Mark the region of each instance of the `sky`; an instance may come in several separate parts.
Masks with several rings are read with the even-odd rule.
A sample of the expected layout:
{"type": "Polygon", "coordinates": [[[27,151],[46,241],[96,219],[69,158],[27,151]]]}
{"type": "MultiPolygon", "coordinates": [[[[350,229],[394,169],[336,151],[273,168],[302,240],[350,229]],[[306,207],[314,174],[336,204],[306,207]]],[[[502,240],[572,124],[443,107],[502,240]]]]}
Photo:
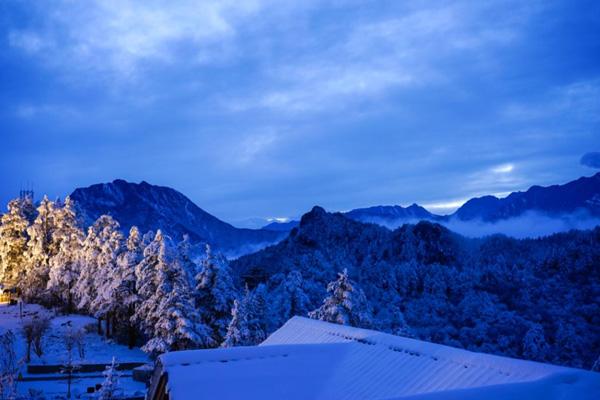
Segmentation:
{"type": "Polygon", "coordinates": [[[119,178],[173,187],[183,193],[205,210],[229,222],[248,225],[253,218],[296,217],[318,204],[329,210],[345,210],[372,205],[420,203],[435,213],[449,212],[470,197],[486,194],[502,195],[531,186],[561,183],[598,172],[600,144],[600,3],[596,1],[394,1],[306,0],[297,2],[274,0],[197,1],[63,0],[5,0],[0,3],[0,201],[4,204],[24,187],[32,186],[37,195],[64,196],[76,188],[119,178]]]}

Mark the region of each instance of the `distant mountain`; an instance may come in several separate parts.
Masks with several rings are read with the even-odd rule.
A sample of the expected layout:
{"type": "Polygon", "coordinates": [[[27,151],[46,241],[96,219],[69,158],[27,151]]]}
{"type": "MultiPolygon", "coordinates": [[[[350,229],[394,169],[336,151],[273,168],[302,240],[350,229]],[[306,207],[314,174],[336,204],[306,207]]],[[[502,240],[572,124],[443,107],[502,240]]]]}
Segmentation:
{"type": "Polygon", "coordinates": [[[299,225],[299,221],[291,220],[292,221],[284,222],[279,222],[275,221],[268,224],[263,227],[262,228],[262,229],[274,231],[284,232],[288,232],[299,225]]]}
{"type": "Polygon", "coordinates": [[[500,199],[493,196],[486,196],[469,200],[451,216],[463,220],[481,220],[487,222],[494,222],[519,216],[529,212],[538,212],[550,216],[559,216],[580,211],[587,213],[592,216],[600,216],[600,172],[590,177],[583,177],[563,185],[555,185],[547,187],[534,186],[524,192],[514,192],[504,198],[500,199]]]}
{"type": "Polygon", "coordinates": [[[411,206],[405,207],[396,205],[394,206],[377,206],[366,208],[355,209],[343,214],[350,219],[362,222],[371,222],[375,223],[386,222],[391,222],[399,220],[413,221],[426,220],[438,220],[440,217],[431,213],[424,208],[416,204],[412,204],[411,206]]]}
{"type": "Polygon", "coordinates": [[[194,242],[206,242],[229,254],[239,254],[254,251],[280,240],[284,235],[280,232],[265,230],[239,229],[213,216],[200,208],[184,195],[172,188],[151,185],[146,182],[132,183],[121,180],[116,180],[110,183],[97,184],[84,188],[78,188],[71,195],[77,206],[86,226],[90,225],[102,214],[109,214],[120,223],[125,232],[135,225],[143,232],[160,229],[177,241],[185,234],[194,242]]]}
{"type": "MultiPolygon", "coordinates": [[[[521,216],[528,213],[536,213],[548,217],[559,217],[581,213],[577,218],[600,217],[600,173],[590,177],[583,177],[563,185],[555,185],[547,187],[535,186],[524,192],[514,192],[504,198],[498,198],[494,196],[486,196],[470,199],[453,214],[441,216],[431,213],[421,206],[414,204],[408,207],[394,206],[378,206],[355,209],[342,214],[355,221],[373,223],[390,227],[396,227],[405,223],[413,223],[419,221],[430,221],[444,224],[454,220],[467,221],[479,221],[492,223],[521,216]]],[[[294,227],[298,225],[298,221],[291,221],[284,224],[274,222],[263,228],[271,230],[289,231],[294,227]]]]}
{"type": "MultiPolygon", "coordinates": [[[[398,205],[390,206],[376,206],[365,208],[358,208],[341,214],[347,218],[358,222],[371,223],[388,226],[392,225],[396,225],[400,222],[408,223],[409,222],[417,222],[421,220],[434,221],[444,218],[431,213],[424,208],[416,204],[410,206],[404,207],[398,205]]],[[[263,229],[288,232],[299,225],[299,221],[293,220],[285,223],[275,222],[271,223],[263,227],[263,229]]]]}

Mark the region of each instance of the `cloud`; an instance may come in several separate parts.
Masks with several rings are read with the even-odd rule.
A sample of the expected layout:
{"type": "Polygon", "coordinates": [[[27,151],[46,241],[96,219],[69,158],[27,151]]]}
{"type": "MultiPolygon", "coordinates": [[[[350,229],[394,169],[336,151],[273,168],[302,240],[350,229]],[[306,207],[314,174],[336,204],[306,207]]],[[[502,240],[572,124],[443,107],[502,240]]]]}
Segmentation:
{"type": "MultiPolygon", "coordinates": [[[[444,221],[431,221],[440,224],[452,231],[467,237],[473,238],[501,234],[517,238],[536,238],[573,230],[588,230],[600,226],[600,218],[594,217],[584,211],[576,212],[559,216],[551,216],[536,212],[530,211],[520,216],[502,220],[493,223],[476,220],[464,221],[454,217],[444,221]]],[[[390,229],[396,229],[404,224],[416,224],[420,220],[412,219],[402,219],[393,221],[374,218],[369,221],[386,227],[390,229]]]]}
{"type": "Polygon", "coordinates": [[[314,43],[302,44],[310,48],[310,52],[295,55],[293,62],[276,63],[266,70],[267,84],[249,98],[233,100],[229,106],[230,110],[267,109],[289,113],[302,113],[312,111],[339,110],[350,104],[377,99],[395,90],[419,88],[451,81],[451,72],[443,66],[456,60],[472,60],[474,55],[508,45],[518,38],[521,27],[518,21],[495,20],[488,22],[492,25],[483,25],[478,22],[491,10],[484,7],[470,6],[460,2],[448,6],[420,9],[408,9],[398,12],[398,17],[382,17],[360,20],[350,26],[346,21],[334,22],[331,28],[337,35],[324,37],[314,43]]]}
{"type": "MultiPolygon", "coordinates": [[[[480,23],[488,15],[506,7],[502,1],[482,7],[465,1],[428,8],[397,4],[388,12],[372,12],[360,18],[350,12],[355,1],[331,2],[323,0],[306,1],[299,5],[273,0],[186,0],[165,4],[156,0],[94,0],[84,3],[61,0],[55,3],[36,2],[37,17],[30,20],[44,20],[42,24],[33,23],[13,29],[9,34],[11,46],[37,56],[47,64],[78,78],[97,80],[99,74],[117,82],[143,78],[153,67],[186,68],[244,63],[244,67],[256,67],[257,85],[246,89],[238,88],[225,100],[224,109],[242,111],[260,109],[294,113],[343,109],[346,105],[379,98],[395,89],[418,87],[436,82],[450,81],[450,74],[443,65],[454,60],[476,64],[475,55],[509,44],[518,39],[523,22],[515,18],[499,18],[480,23]],[[327,22],[314,27],[314,18],[324,18],[327,22]],[[339,12],[344,18],[330,18],[339,12]]],[[[515,6],[512,10],[515,15],[532,12],[527,8],[515,6]]]]}
{"type": "Polygon", "coordinates": [[[582,230],[592,229],[600,225],[600,219],[592,216],[584,212],[580,212],[554,217],[531,211],[520,216],[491,223],[476,220],[472,221],[462,221],[457,218],[452,218],[448,221],[441,224],[453,231],[468,237],[482,237],[497,234],[502,234],[517,238],[533,238],[550,235],[555,233],[568,231],[573,229],[582,230]]]}
{"type": "Polygon", "coordinates": [[[593,168],[600,168],[600,152],[590,152],[583,155],[580,161],[581,165],[582,165],[593,168]]]}
{"type": "Polygon", "coordinates": [[[506,174],[512,172],[514,169],[514,165],[512,164],[504,164],[493,168],[492,171],[493,173],[500,174],[506,174]]]}
{"type": "Polygon", "coordinates": [[[466,203],[469,200],[466,198],[461,199],[443,202],[428,203],[421,205],[426,209],[431,212],[435,214],[448,214],[454,211],[466,203]]]}
{"type": "Polygon", "coordinates": [[[167,5],[159,1],[109,0],[95,0],[83,3],[62,0],[52,4],[42,1],[36,4],[38,13],[44,17],[45,24],[24,29],[17,29],[9,32],[9,44],[30,54],[37,54],[49,64],[68,69],[78,68],[82,71],[112,72],[118,76],[131,77],[148,62],[181,62],[183,54],[177,54],[183,47],[190,50],[185,56],[186,63],[197,63],[212,59],[210,52],[217,54],[222,51],[236,34],[236,20],[252,15],[260,10],[263,2],[257,0],[223,1],[206,0],[201,2],[189,0],[174,2],[167,5]]]}
{"type": "Polygon", "coordinates": [[[512,120],[519,121],[528,121],[552,118],[558,118],[563,119],[566,117],[576,120],[593,121],[598,122],[600,118],[597,111],[600,107],[600,79],[593,79],[589,80],[582,80],[568,84],[551,88],[543,98],[537,101],[523,102],[512,102],[504,107],[502,114],[512,120]]]}
{"type": "Polygon", "coordinates": [[[35,33],[26,31],[13,31],[9,33],[8,41],[10,46],[21,49],[25,52],[29,54],[34,54],[39,52],[45,48],[51,47],[51,42],[41,37],[35,33]]]}

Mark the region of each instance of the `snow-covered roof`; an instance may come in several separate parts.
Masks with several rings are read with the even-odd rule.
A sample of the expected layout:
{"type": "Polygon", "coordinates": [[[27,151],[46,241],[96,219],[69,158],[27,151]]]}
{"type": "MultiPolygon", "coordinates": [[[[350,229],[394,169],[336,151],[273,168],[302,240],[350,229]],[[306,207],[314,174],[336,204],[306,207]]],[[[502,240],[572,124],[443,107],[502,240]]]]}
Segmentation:
{"type": "Polygon", "coordinates": [[[266,399],[388,399],[413,398],[417,399],[522,398],[543,398],[596,399],[600,389],[600,374],[563,367],[478,353],[373,331],[332,324],[299,317],[294,317],[259,346],[167,353],[160,360],[164,370],[169,374],[167,388],[171,400],[195,399],[199,393],[214,395],[221,399],[255,398],[266,399]]]}

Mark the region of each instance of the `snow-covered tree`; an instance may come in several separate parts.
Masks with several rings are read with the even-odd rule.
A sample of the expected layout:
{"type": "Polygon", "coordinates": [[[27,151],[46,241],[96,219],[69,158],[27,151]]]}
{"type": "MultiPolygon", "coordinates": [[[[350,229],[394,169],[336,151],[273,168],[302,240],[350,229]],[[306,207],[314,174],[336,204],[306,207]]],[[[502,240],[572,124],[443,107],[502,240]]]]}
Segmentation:
{"type": "Polygon", "coordinates": [[[192,296],[192,292],[187,275],[182,266],[179,259],[175,258],[169,262],[158,263],[157,277],[157,290],[151,301],[160,305],[153,311],[154,315],[148,316],[155,321],[153,337],[141,348],[146,352],[154,356],[168,351],[189,349],[212,346],[213,342],[209,328],[200,322],[199,316],[194,306],[194,300],[192,296]]]}
{"type": "Polygon", "coordinates": [[[591,371],[598,372],[600,372],[600,354],[592,366],[591,371]]]}
{"type": "Polygon", "coordinates": [[[231,313],[232,317],[227,329],[227,331],[224,340],[221,345],[221,347],[231,347],[249,345],[249,335],[248,320],[245,307],[238,299],[235,299],[231,313]]]}
{"type": "Polygon", "coordinates": [[[28,222],[21,209],[21,201],[16,199],[8,202],[8,212],[3,215],[0,219],[0,282],[12,286],[16,285],[21,286],[25,280],[25,254],[27,247],[27,232],[28,222]]]}
{"type": "Polygon", "coordinates": [[[199,271],[198,265],[192,260],[191,250],[192,246],[188,235],[184,235],[182,240],[177,245],[177,257],[181,265],[185,272],[189,282],[192,287],[195,285],[195,277],[199,271]]]}
{"type": "Polygon", "coordinates": [[[279,326],[294,316],[307,316],[310,306],[310,301],[304,290],[304,285],[302,276],[299,271],[293,270],[287,274],[285,278],[274,292],[274,302],[275,314],[279,319],[279,326]]]}
{"type": "Polygon", "coordinates": [[[76,297],[78,302],[77,306],[80,310],[88,312],[93,314],[95,311],[92,307],[92,302],[96,299],[97,293],[97,276],[100,270],[100,255],[105,242],[109,239],[111,235],[118,227],[117,223],[110,216],[102,215],[88,229],[87,235],[83,242],[79,258],[81,270],[75,286],[76,297]]]}
{"type": "Polygon", "coordinates": [[[271,298],[266,284],[261,283],[249,293],[250,297],[250,310],[253,317],[256,322],[256,328],[257,336],[256,343],[263,341],[270,332],[279,327],[279,325],[274,326],[274,321],[271,304],[271,298]]]}
{"type": "Polygon", "coordinates": [[[56,212],[54,203],[44,196],[37,209],[37,215],[33,223],[27,230],[29,240],[27,243],[25,280],[22,291],[26,299],[30,301],[35,299],[39,300],[44,297],[49,277],[50,264],[49,261],[58,251],[58,247],[53,238],[53,233],[56,228],[55,217],[56,212]]]}
{"type": "Polygon", "coordinates": [[[523,356],[528,359],[542,361],[546,358],[549,347],[546,341],[543,328],[540,324],[533,324],[533,326],[528,330],[523,339],[523,356]]]}
{"type": "Polygon", "coordinates": [[[114,356],[110,365],[106,367],[105,371],[103,373],[104,377],[104,381],[101,385],[99,392],[99,400],[112,400],[121,399],[123,396],[123,390],[120,385],[119,379],[121,374],[118,371],[118,365],[116,361],[114,356]]]}
{"type": "Polygon", "coordinates": [[[134,314],[131,319],[147,337],[151,338],[155,336],[154,334],[157,312],[161,300],[157,298],[156,294],[158,286],[158,280],[157,276],[159,269],[163,268],[161,264],[167,264],[173,261],[172,251],[169,237],[164,236],[160,230],[158,230],[153,240],[145,248],[143,254],[143,258],[137,265],[135,269],[137,295],[139,299],[139,304],[134,314]]]}
{"type": "Polygon", "coordinates": [[[261,285],[251,292],[246,289],[246,294],[242,300],[235,299],[231,313],[231,319],[224,339],[221,346],[227,347],[257,345],[266,338],[265,323],[266,300],[265,293],[265,286],[261,285]]]}
{"type": "Polygon", "coordinates": [[[114,317],[117,311],[121,306],[118,295],[121,282],[117,262],[119,256],[124,250],[124,240],[119,228],[119,224],[109,216],[105,216],[106,221],[99,237],[101,246],[97,259],[97,269],[94,281],[97,293],[91,304],[91,308],[97,318],[103,318],[106,322],[106,334],[109,338],[112,334],[113,326],[111,331],[111,326],[114,322],[114,317]]]}
{"type": "Polygon", "coordinates": [[[338,274],[338,280],[329,283],[327,289],[329,296],[325,298],[321,307],[309,313],[310,318],[346,325],[358,327],[370,327],[372,324],[372,318],[368,303],[364,294],[360,288],[350,280],[346,268],[343,272],[338,274]]]}
{"type": "Polygon", "coordinates": [[[15,348],[16,338],[14,334],[11,330],[9,330],[0,334],[0,399],[12,400],[17,399],[17,380],[21,366],[16,354],[15,348]]]}
{"type": "Polygon", "coordinates": [[[128,337],[128,343],[131,349],[135,345],[136,337],[136,332],[135,327],[131,321],[139,301],[136,286],[136,277],[135,273],[136,267],[143,259],[143,248],[141,236],[137,227],[133,226],[130,230],[126,245],[126,250],[122,252],[117,261],[117,280],[119,283],[115,294],[117,298],[116,302],[119,306],[116,311],[117,319],[127,327],[128,337]]]}
{"type": "Polygon", "coordinates": [[[75,284],[79,275],[79,259],[82,241],[83,241],[83,233],[79,227],[73,203],[68,196],[65,200],[64,206],[56,210],[55,215],[55,221],[56,227],[52,234],[52,241],[58,245],[58,251],[50,260],[50,266],[49,279],[47,288],[55,298],[60,299],[66,307],[68,312],[73,312],[74,288],[75,284]]]}
{"type": "Polygon", "coordinates": [[[34,203],[33,196],[27,195],[19,198],[20,206],[22,214],[27,220],[28,224],[32,224],[37,214],[36,209],[34,203]]]}
{"type": "Polygon", "coordinates": [[[231,309],[237,293],[231,275],[231,270],[228,262],[221,254],[213,254],[208,244],[206,247],[206,256],[200,266],[200,270],[196,277],[196,305],[200,313],[202,322],[212,329],[212,337],[215,343],[221,343],[225,337],[229,323],[231,309]]]}

